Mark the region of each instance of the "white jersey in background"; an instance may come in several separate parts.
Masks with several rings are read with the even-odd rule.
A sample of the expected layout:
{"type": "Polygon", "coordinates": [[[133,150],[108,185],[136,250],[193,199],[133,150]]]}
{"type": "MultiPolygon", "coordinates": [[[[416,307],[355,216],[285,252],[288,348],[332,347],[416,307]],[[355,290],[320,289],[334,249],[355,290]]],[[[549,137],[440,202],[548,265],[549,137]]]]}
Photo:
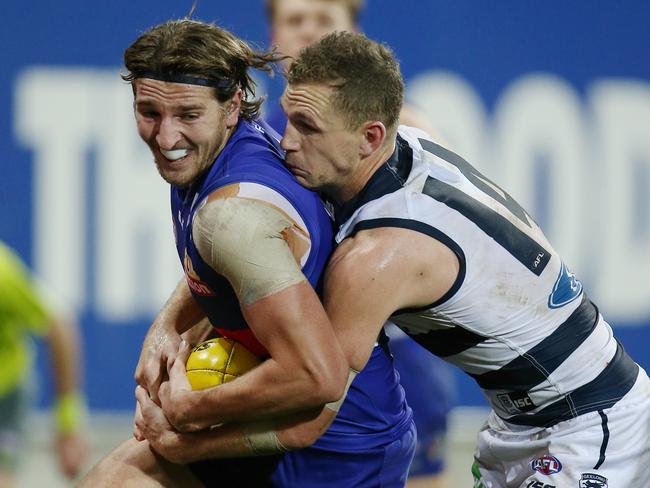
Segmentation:
{"type": "MultiPolygon", "coordinates": [[[[381,227],[400,227],[420,232],[440,241],[454,251],[460,263],[460,271],[452,288],[438,301],[422,309],[397,311],[390,319],[429,351],[458,366],[475,379],[482,388],[496,415],[492,420],[507,430],[544,429],[593,411],[601,428],[595,464],[603,465],[608,438],[606,410],[621,400],[645,374],[614,338],[610,327],[584,292],[581,284],[551,246],[533,219],[505,192],[456,154],[430,141],[426,134],[417,129],[401,126],[394,154],[373,176],[357,198],[336,209],[337,243],[359,231],[381,227]]],[[[484,486],[530,486],[512,476],[511,481],[482,479],[484,486]]],[[[525,472],[540,472],[546,469],[524,468],[515,463],[520,476],[527,480],[525,472]]]]}

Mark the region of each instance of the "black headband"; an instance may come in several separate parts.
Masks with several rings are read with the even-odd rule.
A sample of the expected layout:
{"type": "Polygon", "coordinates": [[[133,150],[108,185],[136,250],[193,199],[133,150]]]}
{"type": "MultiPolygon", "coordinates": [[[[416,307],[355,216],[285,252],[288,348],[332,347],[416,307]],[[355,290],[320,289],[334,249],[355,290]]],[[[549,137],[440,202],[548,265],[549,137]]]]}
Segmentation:
{"type": "Polygon", "coordinates": [[[164,73],[152,71],[141,71],[136,74],[135,78],[141,78],[154,79],[160,81],[167,82],[188,84],[225,89],[232,88],[234,84],[233,81],[226,79],[212,79],[204,78],[181,74],[169,73],[164,73]]]}

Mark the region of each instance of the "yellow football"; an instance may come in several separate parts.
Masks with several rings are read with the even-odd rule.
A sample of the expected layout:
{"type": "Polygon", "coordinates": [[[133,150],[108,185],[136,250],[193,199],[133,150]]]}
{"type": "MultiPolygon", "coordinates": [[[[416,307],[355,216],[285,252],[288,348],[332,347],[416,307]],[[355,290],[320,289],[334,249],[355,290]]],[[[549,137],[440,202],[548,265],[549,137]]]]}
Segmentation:
{"type": "Polygon", "coordinates": [[[186,363],[187,376],[193,390],[198,390],[207,388],[231,381],[260,364],[261,360],[241,344],[231,339],[221,337],[203,342],[195,347],[190,354],[186,363]]]}

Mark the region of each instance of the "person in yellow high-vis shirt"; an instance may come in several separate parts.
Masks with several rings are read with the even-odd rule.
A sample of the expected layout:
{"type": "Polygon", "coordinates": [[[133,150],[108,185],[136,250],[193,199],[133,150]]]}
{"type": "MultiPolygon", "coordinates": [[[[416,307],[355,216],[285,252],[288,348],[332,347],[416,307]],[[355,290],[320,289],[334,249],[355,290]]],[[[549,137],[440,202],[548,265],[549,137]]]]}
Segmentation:
{"type": "Polygon", "coordinates": [[[32,359],[31,336],[43,336],[49,346],[56,396],[53,412],[56,426],[56,451],[61,472],[72,479],[79,473],[87,454],[86,443],[81,431],[85,414],[85,403],[79,389],[80,356],[76,323],[64,314],[54,310],[41,295],[27,269],[15,252],[0,241],[0,488],[13,486],[22,453],[26,415],[29,410],[28,395],[31,376],[32,359]]]}

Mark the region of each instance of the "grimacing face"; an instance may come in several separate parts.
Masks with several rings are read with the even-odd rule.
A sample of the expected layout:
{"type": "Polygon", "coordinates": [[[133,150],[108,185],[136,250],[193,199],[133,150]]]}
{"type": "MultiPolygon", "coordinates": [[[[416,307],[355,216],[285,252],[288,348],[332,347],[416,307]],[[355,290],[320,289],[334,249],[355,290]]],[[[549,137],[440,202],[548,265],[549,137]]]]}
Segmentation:
{"type": "Polygon", "coordinates": [[[346,128],[343,118],[331,106],[330,99],[334,89],[324,84],[309,83],[309,84],[288,85],[281,99],[282,108],[287,113],[288,123],[280,145],[286,152],[285,158],[287,167],[302,185],[310,189],[321,190],[336,198],[349,186],[360,161],[359,148],[359,134],[346,128]]]}
{"type": "Polygon", "coordinates": [[[356,27],[346,6],[342,2],[321,0],[277,0],[275,14],[272,20],[272,45],[277,46],[279,53],[296,58],[300,50],[316,41],[325,35],[335,31],[355,31],[356,27]]]}
{"type": "Polygon", "coordinates": [[[184,188],[188,186],[198,177],[208,170],[227,141],[238,120],[240,91],[229,101],[222,104],[215,97],[213,88],[187,84],[167,82],[144,78],[134,80],[135,99],[134,104],[136,122],[139,135],[148,145],[153,155],[158,170],[163,179],[172,185],[184,188]],[[185,150],[175,153],[168,152],[177,150],[185,150]]]}

